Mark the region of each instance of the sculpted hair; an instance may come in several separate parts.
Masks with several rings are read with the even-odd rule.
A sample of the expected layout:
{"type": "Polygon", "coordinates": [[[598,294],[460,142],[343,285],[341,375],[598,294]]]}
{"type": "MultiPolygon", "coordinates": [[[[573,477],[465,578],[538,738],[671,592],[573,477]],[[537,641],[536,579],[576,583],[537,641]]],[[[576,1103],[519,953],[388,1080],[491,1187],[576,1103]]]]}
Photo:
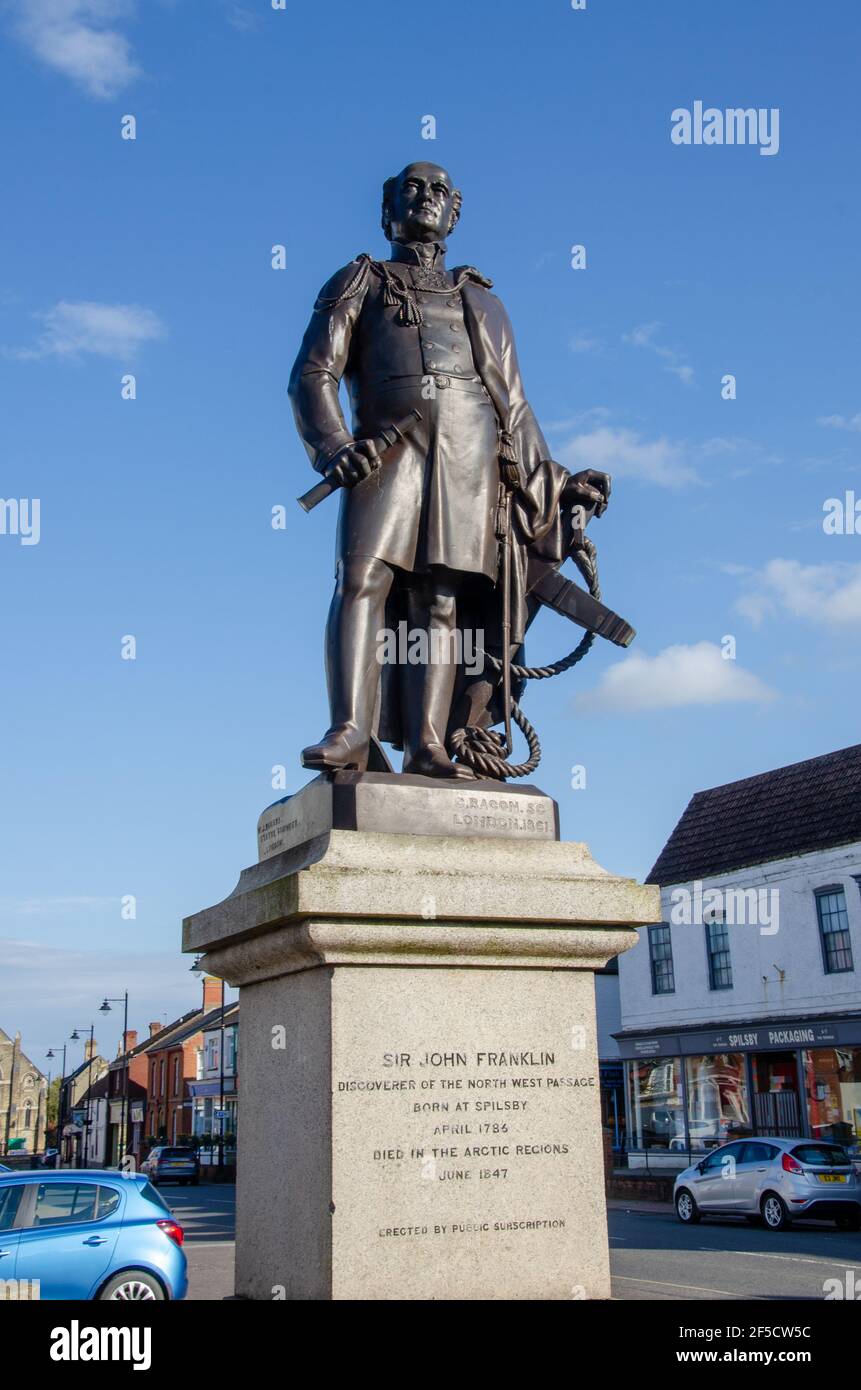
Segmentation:
{"type": "MultiPolygon", "coordinates": [[[[384,182],[382,198],[381,223],[384,234],[387,240],[391,240],[391,200],[394,194],[400,174],[389,178],[384,182]]],[[[455,188],[452,192],[452,199],[453,205],[452,216],[447,235],[453,231],[459,219],[462,203],[462,193],[455,188]]]]}

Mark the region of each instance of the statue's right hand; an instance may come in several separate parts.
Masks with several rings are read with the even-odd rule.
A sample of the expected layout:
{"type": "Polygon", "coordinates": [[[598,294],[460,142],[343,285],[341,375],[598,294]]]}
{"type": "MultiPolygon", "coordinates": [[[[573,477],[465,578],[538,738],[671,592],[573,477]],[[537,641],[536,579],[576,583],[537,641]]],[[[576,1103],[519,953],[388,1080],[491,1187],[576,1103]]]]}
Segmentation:
{"type": "Polygon", "coordinates": [[[378,468],[381,462],[375,442],[369,438],[352,442],[341,449],[328,461],[323,476],[343,486],[352,487],[378,468]]]}

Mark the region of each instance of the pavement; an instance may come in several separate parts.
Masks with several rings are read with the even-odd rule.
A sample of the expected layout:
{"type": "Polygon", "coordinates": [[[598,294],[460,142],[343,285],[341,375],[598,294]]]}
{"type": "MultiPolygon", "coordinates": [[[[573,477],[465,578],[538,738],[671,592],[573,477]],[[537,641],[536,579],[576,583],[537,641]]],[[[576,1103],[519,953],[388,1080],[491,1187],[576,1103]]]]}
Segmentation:
{"type": "MultiPolygon", "coordinates": [[[[709,1218],[692,1227],[680,1224],[671,1205],[650,1200],[608,1199],[608,1216],[613,1297],[617,1300],[729,1301],[738,1299],[775,1300],[795,1299],[824,1300],[827,1279],[837,1279],[841,1286],[861,1293],[861,1234],[842,1232],[825,1223],[801,1223],[785,1232],[771,1232],[731,1217],[709,1218]]],[[[205,1183],[198,1188],[161,1186],[159,1191],[185,1230],[185,1249],[189,1260],[189,1300],[223,1300],[234,1293],[235,1187],[205,1183]]]]}

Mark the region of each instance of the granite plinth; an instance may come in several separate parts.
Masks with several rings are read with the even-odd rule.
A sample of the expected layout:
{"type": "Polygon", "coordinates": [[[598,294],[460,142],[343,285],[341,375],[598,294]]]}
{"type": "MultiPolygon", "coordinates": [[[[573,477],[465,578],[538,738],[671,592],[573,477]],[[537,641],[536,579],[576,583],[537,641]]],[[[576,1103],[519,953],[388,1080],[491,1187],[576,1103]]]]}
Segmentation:
{"type": "Polygon", "coordinates": [[[511,786],[496,781],[450,781],[406,774],[342,772],[318,776],[301,790],[270,805],[258,820],[258,854],[261,861],[307,842],[335,828],[402,835],[468,836],[534,840],[559,839],[558,809],[554,800],[530,785],[511,786]]]}
{"type": "Polygon", "coordinates": [[[240,987],[241,1019],[236,1291],[251,1299],[426,1300],[606,1298],[610,1296],[593,972],[637,941],[636,925],[660,920],[660,890],[611,875],[593,860],[586,846],[547,839],[413,835],[332,828],[248,868],[230,898],[184,923],[184,949],[204,952],[203,967],[240,987]]]}

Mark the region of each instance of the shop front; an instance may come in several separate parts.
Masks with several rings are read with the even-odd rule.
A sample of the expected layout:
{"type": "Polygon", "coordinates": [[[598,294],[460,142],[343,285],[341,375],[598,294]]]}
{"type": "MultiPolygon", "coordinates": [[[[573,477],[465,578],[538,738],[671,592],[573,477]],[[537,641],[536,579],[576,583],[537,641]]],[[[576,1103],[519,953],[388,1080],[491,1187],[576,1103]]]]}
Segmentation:
{"type": "Polygon", "coordinates": [[[768,1021],[707,1030],[696,1028],[646,1034],[615,1034],[624,1063],[628,1167],[681,1168],[710,1148],[740,1137],[764,1135],[829,1139],[844,1144],[861,1156],[861,1016],[829,1019],[768,1021]]]}

